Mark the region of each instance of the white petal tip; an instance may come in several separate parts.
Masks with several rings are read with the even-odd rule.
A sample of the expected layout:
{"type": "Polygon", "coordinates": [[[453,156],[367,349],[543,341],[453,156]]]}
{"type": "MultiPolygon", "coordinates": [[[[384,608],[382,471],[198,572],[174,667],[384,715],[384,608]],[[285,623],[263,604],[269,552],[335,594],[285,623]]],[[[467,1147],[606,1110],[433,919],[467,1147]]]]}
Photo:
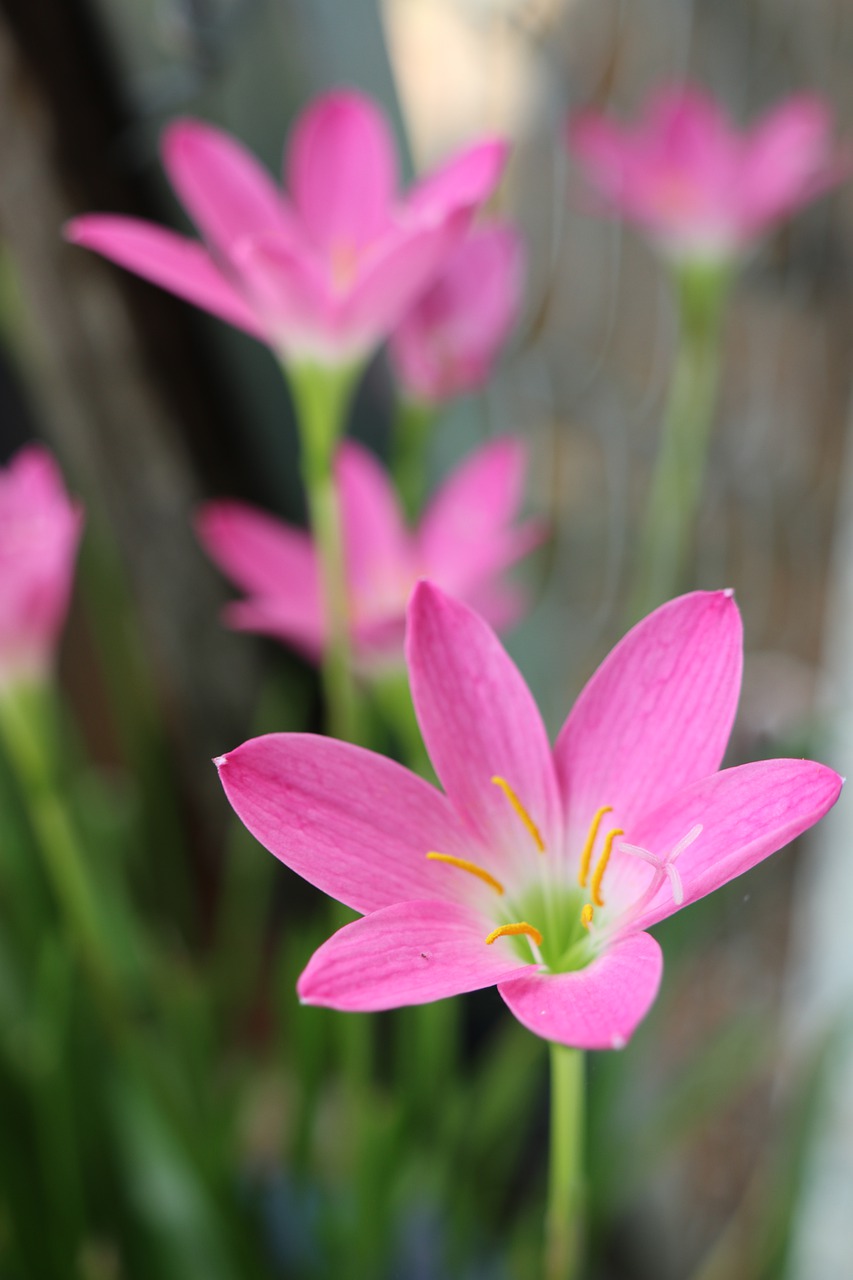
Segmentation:
{"type": "Polygon", "coordinates": [[[722,594],[726,597],[724,598],[730,599],[734,598],[735,592],[734,588],[724,588],[722,594]]]}
{"type": "Polygon", "coordinates": [[[626,1039],[618,1034],[614,1034],[611,1039],[611,1047],[615,1050],[621,1050],[625,1048],[627,1043],[626,1039]]]}
{"type": "Polygon", "coordinates": [[[845,785],[847,780],[845,775],[839,775],[842,787],[845,785]]]}
{"type": "Polygon", "coordinates": [[[222,755],[217,757],[213,758],[212,762],[216,767],[218,769],[222,768],[227,762],[227,755],[222,755]]]}

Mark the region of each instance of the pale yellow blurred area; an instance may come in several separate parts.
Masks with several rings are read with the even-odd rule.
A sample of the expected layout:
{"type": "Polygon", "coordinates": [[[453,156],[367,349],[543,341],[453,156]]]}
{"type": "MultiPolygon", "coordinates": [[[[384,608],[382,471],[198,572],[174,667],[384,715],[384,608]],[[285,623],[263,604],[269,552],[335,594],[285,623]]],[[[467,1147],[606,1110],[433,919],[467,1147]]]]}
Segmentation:
{"type": "Polygon", "coordinates": [[[541,53],[549,33],[558,27],[577,0],[380,0],[380,10],[401,108],[408,129],[415,166],[420,171],[477,133],[494,132],[514,139],[524,135],[540,113],[549,88],[549,76],[541,53]]]}

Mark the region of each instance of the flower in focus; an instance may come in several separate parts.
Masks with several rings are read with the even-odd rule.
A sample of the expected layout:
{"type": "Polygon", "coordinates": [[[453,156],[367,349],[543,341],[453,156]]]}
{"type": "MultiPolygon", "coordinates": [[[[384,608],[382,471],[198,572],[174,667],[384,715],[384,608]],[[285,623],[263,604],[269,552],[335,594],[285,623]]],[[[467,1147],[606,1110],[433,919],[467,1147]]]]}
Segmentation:
{"type": "Polygon", "coordinates": [[[44,679],[50,671],[60,631],[66,615],[72,585],[75,557],[83,520],[81,508],[67,494],[58,468],[50,453],[38,446],[29,446],[19,451],[6,468],[0,470],[0,688],[44,679]]]}
{"type": "Polygon", "coordinates": [[[355,92],[339,90],[316,99],[295,122],[285,160],[287,194],[232,136],[193,119],[176,122],[164,134],[162,159],[174,188],[205,239],[204,246],[153,224],[126,217],[92,214],[75,219],[67,229],[68,239],[95,250],[268,343],[287,360],[333,366],[354,363],[369,355],[436,275],[480,204],[494,191],[506,157],[504,142],[487,140],[460,153],[398,200],[395,148],[385,117],[369,99],[355,92]]]}
{"type": "Polygon", "coordinates": [[[524,253],[520,234],[510,225],[496,223],[477,228],[458,244],[435,283],[416,302],[392,334],[389,348],[396,375],[408,398],[429,403],[440,403],[484,385],[518,315],[524,274],[524,253]]]}
{"type": "Polygon", "coordinates": [[[228,798],[245,825],[275,855],[309,881],[365,916],[337,932],[313,956],[297,984],[303,1002],[365,1012],[425,1002],[494,984],[517,1019],[548,1040],[583,1048],[622,1047],[655,999],[662,970],[661,949],[646,929],[747,870],[815,823],[837,799],[842,781],[831,769],[810,761],[777,758],[719,771],[739,693],[742,660],[740,615],[729,592],[695,593],[668,602],[633,628],[589,681],[551,749],[541,717],[520,674],[486,624],[465,606],[421,582],[410,604],[407,647],[412,694],[422,734],[444,793],[390,760],[336,740],[302,734],[275,734],[251,740],[216,762],[228,798]]]}
{"type": "Polygon", "coordinates": [[[641,226],[664,255],[678,262],[726,263],[741,253],[768,228],[842,179],[846,168],[832,144],[830,115],[827,105],[817,96],[799,95],[782,102],[745,132],[736,131],[719,104],[698,88],[687,86],[664,89],[651,98],[639,123],[623,126],[601,113],[587,110],[568,123],[568,142],[589,183],[610,210],[641,226]]]}
{"type": "MultiPolygon", "coordinates": [[[[504,571],[541,541],[545,530],[539,521],[516,522],[523,495],[526,455],[522,441],[507,436],[484,445],[467,458],[435,494],[416,530],[406,528],[390,478],[370,452],[350,440],[339,447],[334,468],[340,502],[352,641],[356,660],[363,671],[402,663],[406,607],[416,580],[427,575],[482,611],[495,626],[504,627],[521,614],[525,601],[523,589],[505,579],[504,571]]],[[[197,529],[201,542],[213,560],[249,597],[226,607],[226,620],[236,628],[268,634],[291,644],[316,661],[322,655],[325,637],[317,556],[311,535],[245,504],[227,500],[208,503],[198,514],[197,529]]]]}

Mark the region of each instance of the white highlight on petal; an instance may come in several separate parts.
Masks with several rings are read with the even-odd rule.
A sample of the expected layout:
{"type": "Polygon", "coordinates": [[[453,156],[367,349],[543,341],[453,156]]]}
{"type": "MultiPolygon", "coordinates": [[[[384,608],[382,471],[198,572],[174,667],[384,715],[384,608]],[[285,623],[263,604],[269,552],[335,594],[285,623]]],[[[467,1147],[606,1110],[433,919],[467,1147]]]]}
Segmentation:
{"type": "Polygon", "coordinates": [[[227,755],[222,755],[212,759],[212,763],[218,768],[223,767],[227,762],[227,755]]]}

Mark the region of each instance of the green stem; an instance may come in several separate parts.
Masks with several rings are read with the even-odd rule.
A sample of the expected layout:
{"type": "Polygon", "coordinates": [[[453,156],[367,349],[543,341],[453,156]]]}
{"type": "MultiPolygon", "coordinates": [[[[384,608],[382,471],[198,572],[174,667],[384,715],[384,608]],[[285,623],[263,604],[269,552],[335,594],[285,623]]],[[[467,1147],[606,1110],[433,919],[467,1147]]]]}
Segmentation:
{"type": "Polygon", "coordinates": [[[403,400],[399,403],[394,426],[393,449],[393,474],[406,516],[413,523],[418,517],[424,504],[426,471],[425,464],[426,443],[435,419],[435,410],[433,406],[421,401],[403,400]]]}
{"type": "Polygon", "coordinates": [[[551,1067],[551,1100],[549,1182],[545,1229],[544,1280],[574,1280],[579,1274],[583,1241],[583,1200],[584,1054],[579,1050],[552,1043],[550,1047],[551,1067]]]}
{"type": "Polygon", "coordinates": [[[352,741],[357,739],[357,704],[350,656],[349,613],[340,509],[333,471],[334,451],[344,428],[352,390],[358,368],[350,367],[339,369],[302,365],[287,369],[296,410],[301,442],[301,467],[311,526],[319,562],[326,635],[322,664],[322,675],[329,730],[333,736],[352,741]]]}
{"type": "Polygon", "coordinates": [[[86,868],[86,861],[69,816],[62,802],[55,778],[48,689],[40,686],[17,686],[5,690],[0,698],[0,733],[23,800],[45,869],[62,913],[91,978],[112,1020],[118,1012],[118,981],[92,894],[86,868]]]}
{"type": "Polygon", "coordinates": [[[721,319],[730,277],[726,267],[683,267],[677,278],[679,298],[679,346],[663,424],[663,435],[641,535],[635,585],[631,601],[630,622],[635,621],[681,590],[695,532],[696,517],[701,499],[710,432],[718,392],[721,319]]]}

